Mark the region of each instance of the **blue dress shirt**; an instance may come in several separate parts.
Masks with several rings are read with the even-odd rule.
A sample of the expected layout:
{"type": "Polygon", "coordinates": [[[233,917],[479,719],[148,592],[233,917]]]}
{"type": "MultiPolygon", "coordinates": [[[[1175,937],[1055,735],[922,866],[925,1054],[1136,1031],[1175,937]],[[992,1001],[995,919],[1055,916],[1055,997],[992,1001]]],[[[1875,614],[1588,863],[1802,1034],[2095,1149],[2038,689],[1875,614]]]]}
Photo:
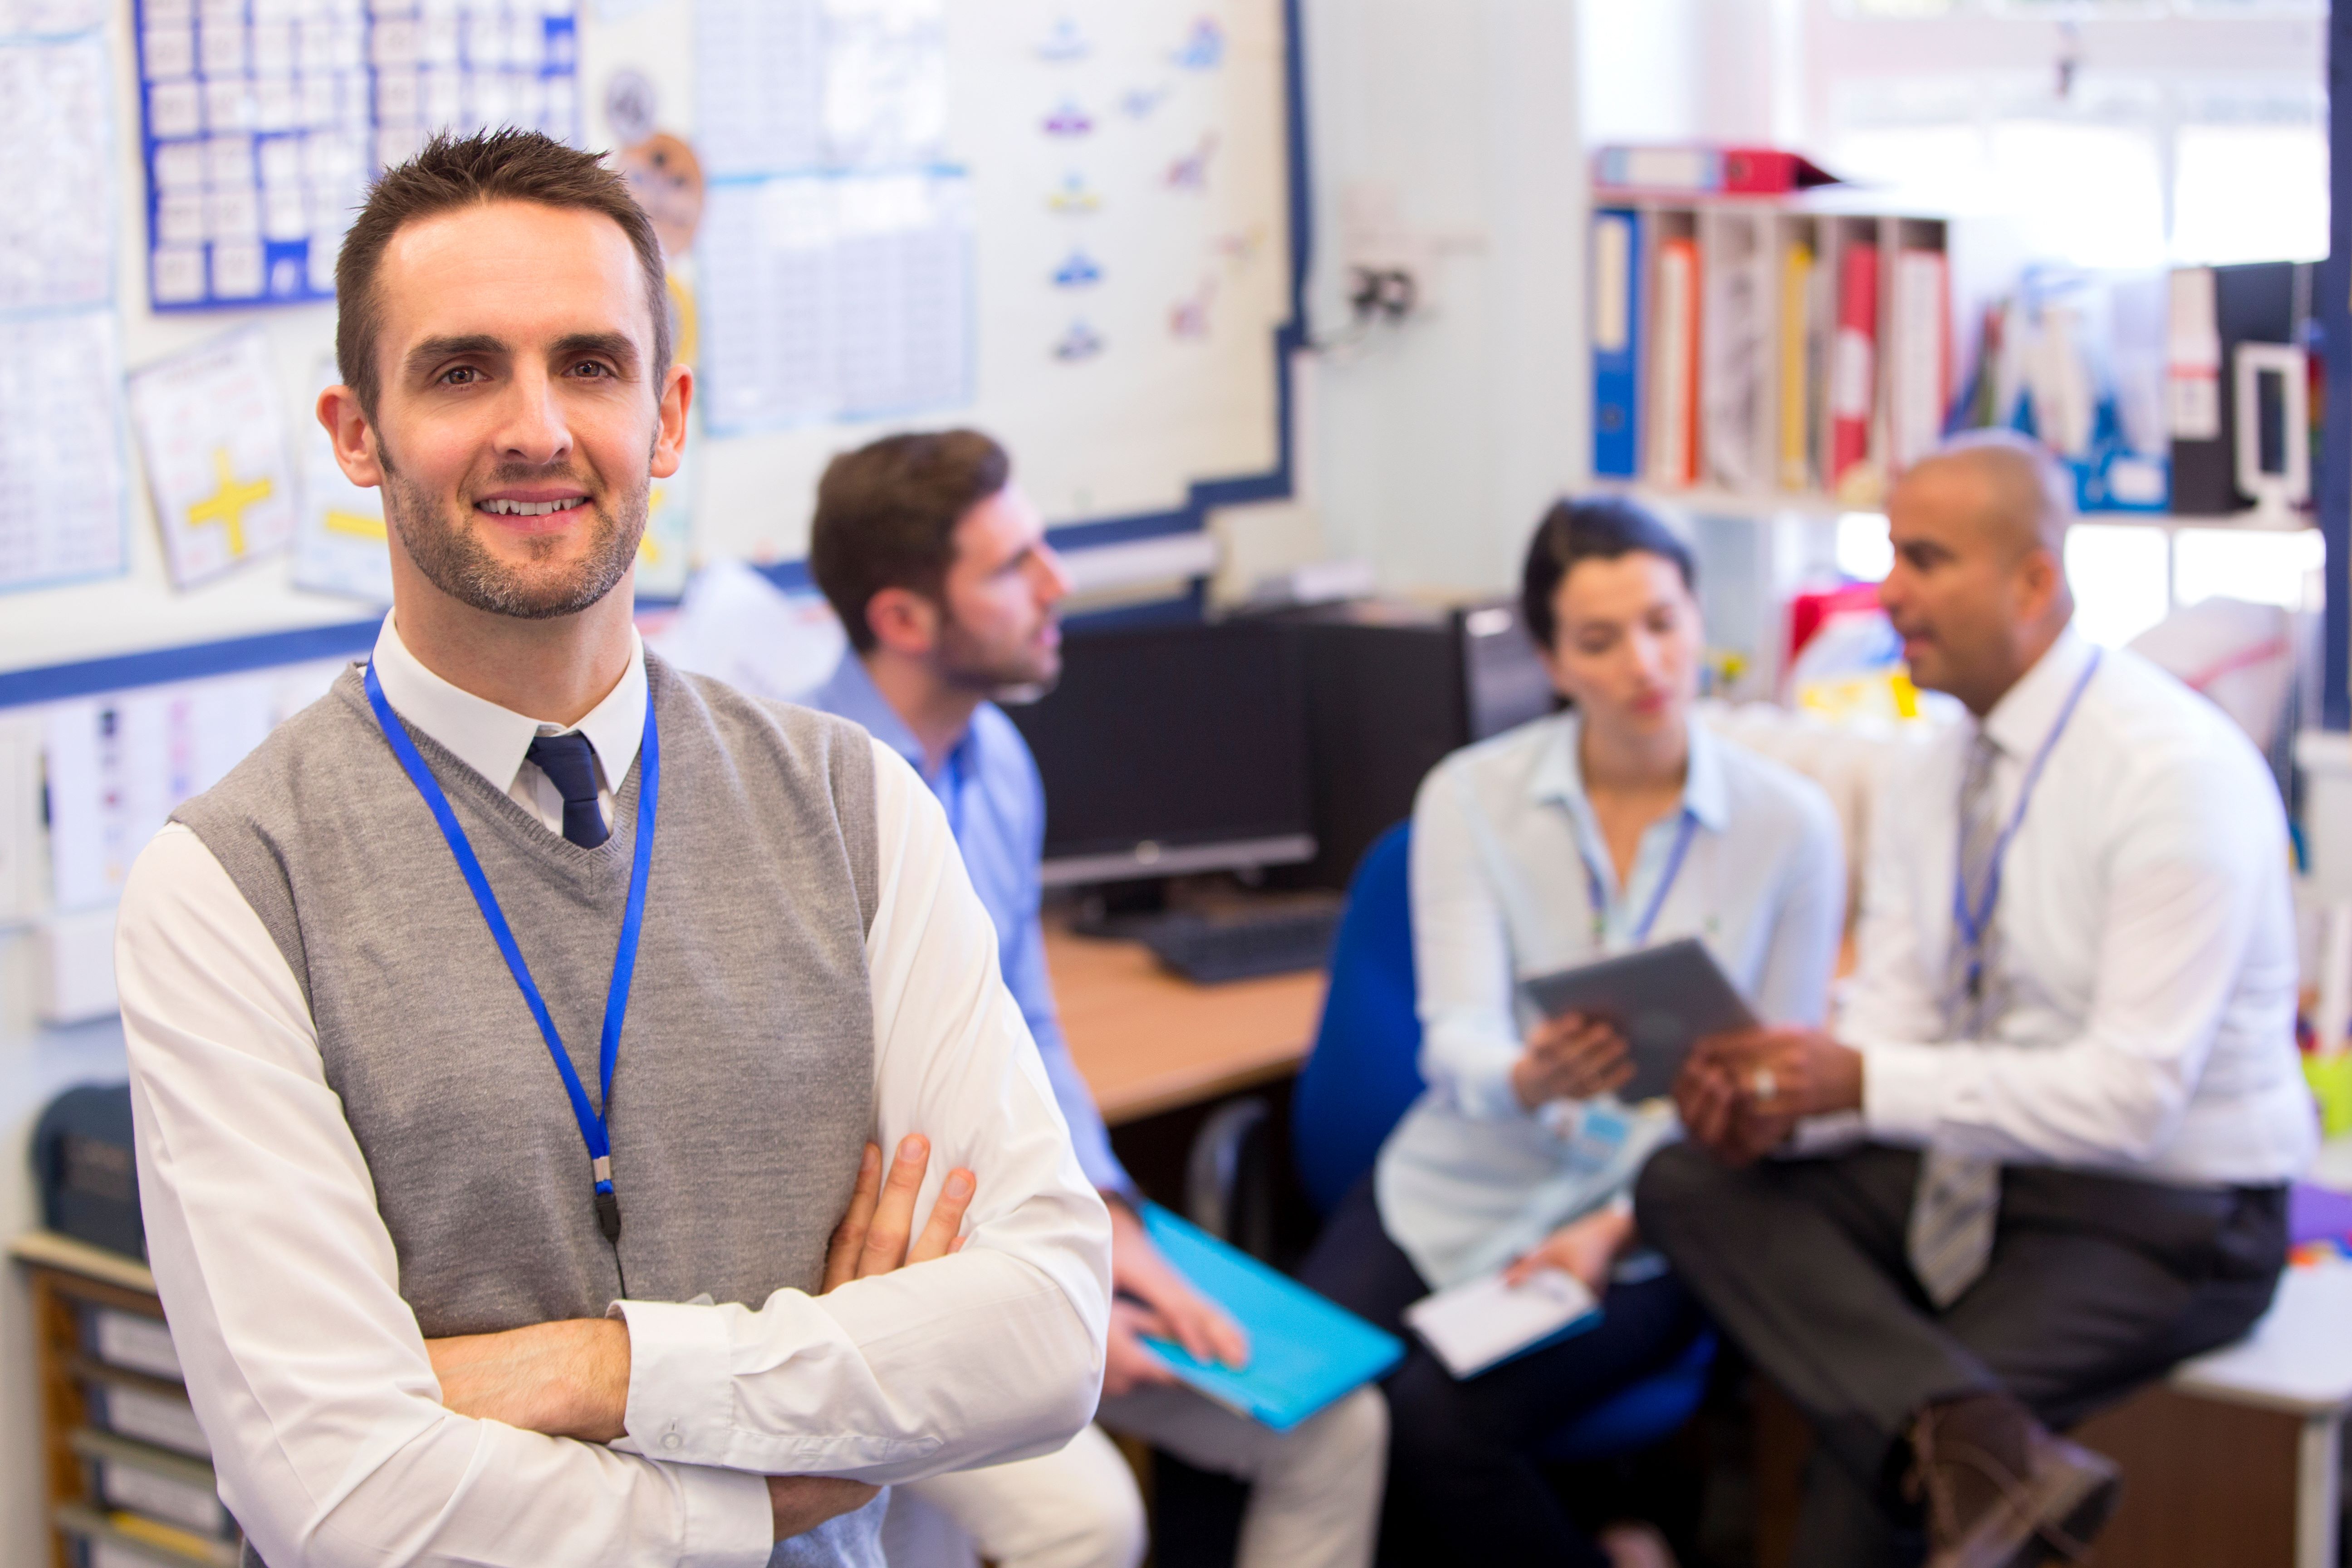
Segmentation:
{"type": "Polygon", "coordinates": [[[805,704],[856,722],[913,765],[940,797],[976,893],[995,924],[1003,977],[1032,1031],[1084,1173],[1099,1189],[1132,1197],[1137,1189],[1111,1150],[1108,1131],[1089,1089],[1072,1062],[1058,1021],[1043,946],[1040,876],[1045,804],[1040,775],[1024,739],[997,706],[983,701],[936,777],[928,774],[921,743],[877,688],[855,650],[845,653],[831,677],[802,699],[805,704]]]}

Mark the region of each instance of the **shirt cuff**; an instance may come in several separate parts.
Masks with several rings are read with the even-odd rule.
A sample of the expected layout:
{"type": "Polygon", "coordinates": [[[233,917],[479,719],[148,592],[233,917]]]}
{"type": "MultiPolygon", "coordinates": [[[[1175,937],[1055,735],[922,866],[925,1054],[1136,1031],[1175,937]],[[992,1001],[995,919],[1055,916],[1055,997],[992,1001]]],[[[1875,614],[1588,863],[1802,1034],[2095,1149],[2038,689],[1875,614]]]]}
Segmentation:
{"type": "Polygon", "coordinates": [[[681,1568],[765,1568],[775,1551],[774,1512],[764,1477],[695,1465],[662,1466],[677,1484],[687,1523],[681,1568]]]}
{"type": "Polygon", "coordinates": [[[732,1446],[734,1405],[730,1338],[725,1314],[707,1305],[622,1300],[611,1303],[607,1314],[624,1319],[629,1333],[631,1362],[624,1422],[627,1444],[647,1458],[693,1466],[722,1466],[732,1446]]]}
{"type": "Polygon", "coordinates": [[[1498,1121],[1523,1120],[1536,1113],[1521,1102],[1512,1082],[1512,1071],[1521,1053],[1514,1050],[1481,1051],[1475,1062],[1454,1076],[1455,1095],[1462,1110],[1468,1115],[1498,1121]]]}
{"type": "Polygon", "coordinates": [[[1905,1044],[1882,1044],[1864,1047],[1863,1121],[1873,1141],[1921,1147],[1930,1142],[1950,1109],[1949,1048],[1905,1044]]]}

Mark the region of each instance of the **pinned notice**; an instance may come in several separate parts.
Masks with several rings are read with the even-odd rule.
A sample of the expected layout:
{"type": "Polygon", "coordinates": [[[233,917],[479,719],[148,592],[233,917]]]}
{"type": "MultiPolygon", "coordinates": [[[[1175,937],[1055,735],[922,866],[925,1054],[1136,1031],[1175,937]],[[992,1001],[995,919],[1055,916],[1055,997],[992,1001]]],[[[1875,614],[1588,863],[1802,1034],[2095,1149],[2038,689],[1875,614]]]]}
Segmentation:
{"type": "Polygon", "coordinates": [[[288,457],[283,418],[266,337],[257,329],[241,331],[135,373],[130,379],[131,404],[174,585],[184,591],[250,561],[286,550],[295,535],[298,519],[297,492],[288,457]]]}

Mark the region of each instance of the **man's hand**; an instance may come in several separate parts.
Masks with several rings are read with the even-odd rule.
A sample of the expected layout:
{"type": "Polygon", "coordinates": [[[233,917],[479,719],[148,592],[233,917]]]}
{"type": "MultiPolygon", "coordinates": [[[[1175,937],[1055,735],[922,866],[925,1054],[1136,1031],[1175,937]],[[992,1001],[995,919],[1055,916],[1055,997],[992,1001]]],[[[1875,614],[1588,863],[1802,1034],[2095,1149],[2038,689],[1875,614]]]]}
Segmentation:
{"type": "Polygon", "coordinates": [[[1145,1336],[1174,1340],[1197,1360],[1239,1367],[1246,1364],[1250,1349],[1245,1332],[1221,1309],[1198,1293],[1156,1248],[1137,1215],[1119,1197],[1107,1196],[1113,1229],[1112,1281],[1114,1292],[1106,1356],[1105,1397],[1117,1397],[1141,1386],[1177,1383],[1175,1373],[1140,1340],[1145,1336]]]}
{"type": "Polygon", "coordinates": [[[961,1224],[977,1188],[974,1173],[961,1168],[950,1172],[921,1235],[911,1239],[914,1208],[927,1169],[930,1146],[919,1133],[902,1138],[886,1184],[880,1180],[881,1153],[877,1144],[866,1144],[849,1207],[830,1239],[821,1294],[846,1283],[945,1256],[961,1249],[961,1224]]]}
{"type": "Polygon", "coordinates": [[[444,1338],[426,1342],[428,1354],[441,1386],[443,1405],[462,1416],[492,1420],[549,1436],[606,1443],[622,1436],[631,1358],[625,1324],[613,1319],[558,1321],[500,1332],[444,1338]]]}
{"type": "Polygon", "coordinates": [[[1613,1025],[1572,1012],[1538,1023],[1528,1035],[1524,1052],[1510,1070],[1511,1087],[1522,1105],[1529,1110],[1559,1099],[1585,1099],[1622,1087],[1634,1074],[1625,1040],[1613,1025]]]}
{"type": "MultiPolygon", "coordinates": [[[[445,1406],[459,1415],[487,1419],[553,1436],[607,1443],[624,1436],[631,1358],[626,1325],[616,1319],[560,1321],[495,1333],[426,1341],[445,1406]]],[[[952,1170],[919,1237],[913,1235],[913,1212],[931,1151],[919,1133],[903,1139],[886,1184],[882,1176],[880,1150],[866,1144],[849,1208],[829,1242],[823,1290],[961,1250],[961,1224],[977,1188],[970,1170],[952,1170]]],[[[788,1539],[870,1501],[879,1489],[856,1480],[818,1476],[766,1477],[777,1541],[788,1539]]]]}
{"type": "Polygon", "coordinates": [[[1753,1028],[1705,1038],[1694,1048],[1676,1081],[1675,1096],[1687,1135],[1727,1163],[1746,1165],[1780,1146],[1802,1118],[1861,1109],[1863,1090],[1862,1055],[1817,1030],[1796,1028],[1753,1028]]]}
{"type": "Polygon", "coordinates": [[[1568,1272],[1590,1289],[1596,1299],[1606,1292],[1609,1277],[1618,1257],[1631,1245],[1636,1233],[1632,1215],[1602,1210],[1583,1216],[1560,1228],[1505,1269],[1504,1283],[1517,1288],[1537,1272],[1549,1268],[1568,1272]]]}

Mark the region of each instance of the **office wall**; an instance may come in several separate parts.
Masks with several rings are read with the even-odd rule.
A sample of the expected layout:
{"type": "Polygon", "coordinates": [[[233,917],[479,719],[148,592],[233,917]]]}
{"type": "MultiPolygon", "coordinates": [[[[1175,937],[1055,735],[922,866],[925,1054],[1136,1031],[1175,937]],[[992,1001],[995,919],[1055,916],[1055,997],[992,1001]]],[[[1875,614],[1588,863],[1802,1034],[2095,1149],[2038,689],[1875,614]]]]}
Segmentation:
{"type": "Polygon", "coordinates": [[[1315,221],[1309,310],[1318,342],[1302,406],[1303,479],[1331,552],[1371,561],[1388,589],[1493,589],[1511,580],[1522,540],[1547,499],[1582,477],[1588,395],[1581,320],[1585,176],[1578,114],[1576,7],[1572,0],[1307,0],[1302,10],[1315,221]],[[1346,270],[1366,211],[1390,210],[1423,277],[1423,303],[1412,317],[1347,342],[1346,270]]]}

